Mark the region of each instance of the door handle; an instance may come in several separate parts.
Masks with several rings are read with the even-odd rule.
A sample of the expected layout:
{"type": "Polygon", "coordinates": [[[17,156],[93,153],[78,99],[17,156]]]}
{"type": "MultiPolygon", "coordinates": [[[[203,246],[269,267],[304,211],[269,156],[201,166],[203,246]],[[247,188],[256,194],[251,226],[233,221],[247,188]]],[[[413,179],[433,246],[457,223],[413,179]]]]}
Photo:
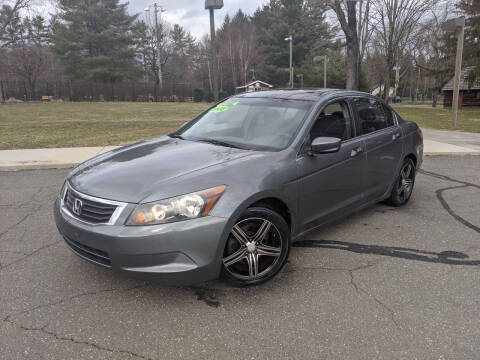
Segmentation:
{"type": "Polygon", "coordinates": [[[356,156],[362,152],[363,152],[363,147],[358,147],[354,149],[351,152],[351,157],[355,157],[356,156]]]}
{"type": "Polygon", "coordinates": [[[392,135],[392,140],[394,141],[398,139],[399,137],[400,139],[400,133],[396,133],[392,135]]]}

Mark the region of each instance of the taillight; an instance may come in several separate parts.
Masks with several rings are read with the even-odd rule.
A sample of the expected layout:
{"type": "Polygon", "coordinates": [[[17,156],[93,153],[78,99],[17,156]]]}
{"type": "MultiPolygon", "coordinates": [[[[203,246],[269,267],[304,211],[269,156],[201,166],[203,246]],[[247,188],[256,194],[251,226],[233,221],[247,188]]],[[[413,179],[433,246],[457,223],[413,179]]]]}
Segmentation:
{"type": "Polygon", "coordinates": [[[417,131],[419,136],[423,139],[423,133],[421,129],[419,128],[418,127],[418,131],[417,131]]]}

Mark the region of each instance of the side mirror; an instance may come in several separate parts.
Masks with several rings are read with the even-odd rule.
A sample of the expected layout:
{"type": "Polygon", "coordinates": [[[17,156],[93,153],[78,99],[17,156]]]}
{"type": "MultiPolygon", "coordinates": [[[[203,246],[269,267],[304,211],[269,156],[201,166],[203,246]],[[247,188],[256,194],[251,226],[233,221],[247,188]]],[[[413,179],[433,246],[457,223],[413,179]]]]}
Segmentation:
{"type": "Polygon", "coordinates": [[[314,154],[331,153],[338,152],[341,147],[341,139],[332,137],[316,137],[311,143],[309,150],[309,154],[314,154]]]}

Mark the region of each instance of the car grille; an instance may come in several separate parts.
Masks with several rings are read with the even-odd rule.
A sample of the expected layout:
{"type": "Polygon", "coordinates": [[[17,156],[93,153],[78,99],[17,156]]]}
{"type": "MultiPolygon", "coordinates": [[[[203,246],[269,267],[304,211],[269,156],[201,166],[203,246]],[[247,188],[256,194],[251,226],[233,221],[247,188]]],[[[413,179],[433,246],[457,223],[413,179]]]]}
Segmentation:
{"type": "Polygon", "coordinates": [[[81,257],[85,259],[100,265],[110,268],[111,266],[111,260],[108,253],[79,243],[69,238],[64,236],[64,239],[67,244],[72,250],[74,252],[81,257]]]}
{"type": "Polygon", "coordinates": [[[73,192],[69,189],[67,189],[64,200],[64,205],[71,214],[76,217],[87,222],[96,224],[107,223],[109,222],[113,214],[117,208],[117,206],[109,204],[94,201],[86,199],[80,195],[73,192]],[[74,211],[74,205],[76,200],[81,200],[81,206],[80,213],[74,211]]]}

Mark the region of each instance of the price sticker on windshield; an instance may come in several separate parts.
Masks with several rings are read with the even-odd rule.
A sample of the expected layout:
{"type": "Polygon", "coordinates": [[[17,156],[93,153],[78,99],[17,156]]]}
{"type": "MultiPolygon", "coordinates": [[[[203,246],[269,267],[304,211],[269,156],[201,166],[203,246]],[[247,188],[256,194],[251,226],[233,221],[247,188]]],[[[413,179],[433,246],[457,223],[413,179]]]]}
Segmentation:
{"type": "Polygon", "coordinates": [[[229,110],[231,106],[235,106],[239,104],[239,102],[237,101],[232,101],[230,102],[226,102],[219,104],[215,107],[210,110],[209,109],[209,113],[219,113],[224,112],[229,110]]]}

